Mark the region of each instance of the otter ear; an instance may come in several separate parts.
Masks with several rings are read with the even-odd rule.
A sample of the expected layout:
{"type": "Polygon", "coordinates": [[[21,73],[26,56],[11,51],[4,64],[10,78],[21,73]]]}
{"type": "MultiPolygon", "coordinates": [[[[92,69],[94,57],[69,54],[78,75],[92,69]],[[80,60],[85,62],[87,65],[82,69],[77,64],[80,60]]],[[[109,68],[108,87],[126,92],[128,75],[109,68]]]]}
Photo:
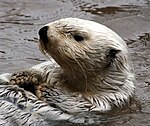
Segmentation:
{"type": "Polygon", "coordinates": [[[111,59],[114,59],[116,56],[121,50],[115,49],[116,48],[111,48],[109,51],[108,57],[111,59]]]}

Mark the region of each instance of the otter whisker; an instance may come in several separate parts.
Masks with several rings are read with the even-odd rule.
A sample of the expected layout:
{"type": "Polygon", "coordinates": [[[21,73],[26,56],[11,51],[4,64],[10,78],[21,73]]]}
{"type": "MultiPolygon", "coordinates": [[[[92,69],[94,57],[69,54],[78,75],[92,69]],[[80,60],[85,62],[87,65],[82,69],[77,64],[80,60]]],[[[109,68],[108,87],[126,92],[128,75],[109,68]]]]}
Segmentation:
{"type": "Polygon", "coordinates": [[[87,85],[88,87],[87,82],[87,76],[82,66],[75,57],[74,59],[78,65],[81,69],[84,77],[85,79],[85,92],[87,92],[87,85]]]}
{"type": "Polygon", "coordinates": [[[42,45],[44,44],[39,44],[39,49],[50,61],[52,58],[47,52],[45,49],[46,48],[42,45]]]}

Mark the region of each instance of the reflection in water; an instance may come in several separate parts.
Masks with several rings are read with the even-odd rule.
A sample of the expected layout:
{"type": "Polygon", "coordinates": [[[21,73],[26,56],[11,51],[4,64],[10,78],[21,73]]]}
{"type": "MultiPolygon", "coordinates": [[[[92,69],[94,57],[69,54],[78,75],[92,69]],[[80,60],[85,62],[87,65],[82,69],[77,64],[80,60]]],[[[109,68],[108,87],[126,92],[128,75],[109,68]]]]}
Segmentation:
{"type": "Polygon", "coordinates": [[[87,6],[81,6],[81,10],[86,12],[89,13],[97,15],[102,15],[106,14],[110,15],[111,14],[115,14],[119,12],[126,12],[127,13],[138,12],[140,11],[136,9],[136,6],[124,6],[118,7],[112,6],[101,8],[99,8],[95,6],[85,7],[87,6]]]}

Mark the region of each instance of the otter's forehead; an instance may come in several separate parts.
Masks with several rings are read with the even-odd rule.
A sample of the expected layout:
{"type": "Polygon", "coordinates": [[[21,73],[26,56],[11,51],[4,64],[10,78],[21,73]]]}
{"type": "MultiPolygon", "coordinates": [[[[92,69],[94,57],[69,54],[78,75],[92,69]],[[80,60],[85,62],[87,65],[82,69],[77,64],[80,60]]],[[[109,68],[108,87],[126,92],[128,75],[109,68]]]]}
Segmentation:
{"type": "Polygon", "coordinates": [[[66,32],[85,32],[92,36],[99,35],[97,36],[104,38],[102,37],[106,37],[106,39],[118,40],[115,42],[117,43],[117,41],[120,43],[124,45],[127,45],[123,43],[125,42],[121,40],[123,39],[116,33],[109,28],[103,25],[96,22],[82,19],[74,18],[64,18],[66,19],[61,19],[47,24],[44,26],[54,27],[58,29],[56,30],[62,30],[66,32]]]}
{"type": "Polygon", "coordinates": [[[74,18],[64,18],[66,19],[61,19],[53,22],[51,23],[46,24],[46,26],[53,26],[57,28],[61,28],[59,29],[63,28],[65,29],[69,28],[67,29],[78,30],[88,30],[88,28],[91,32],[92,30],[94,31],[101,32],[99,31],[107,32],[105,31],[109,32],[106,30],[110,30],[105,26],[100,24],[92,21],[82,19],[74,18]]]}

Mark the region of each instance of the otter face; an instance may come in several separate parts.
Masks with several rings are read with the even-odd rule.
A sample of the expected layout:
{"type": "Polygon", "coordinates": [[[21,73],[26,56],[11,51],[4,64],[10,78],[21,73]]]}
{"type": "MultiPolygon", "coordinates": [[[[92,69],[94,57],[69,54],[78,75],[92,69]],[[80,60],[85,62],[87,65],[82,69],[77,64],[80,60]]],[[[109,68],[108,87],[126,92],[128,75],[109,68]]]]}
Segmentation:
{"type": "Polygon", "coordinates": [[[40,39],[40,46],[44,53],[48,54],[65,70],[81,76],[82,75],[78,73],[83,73],[90,76],[92,75],[94,76],[99,72],[101,72],[114,61],[114,58],[124,55],[124,57],[127,52],[127,48],[125,42],[114,32],[108,28],[102,25],[95,22],[74,18],[65,18],[67,19],[62,19],[45,25],[44,27],[40,29],[39,33],[40,39]]]}

